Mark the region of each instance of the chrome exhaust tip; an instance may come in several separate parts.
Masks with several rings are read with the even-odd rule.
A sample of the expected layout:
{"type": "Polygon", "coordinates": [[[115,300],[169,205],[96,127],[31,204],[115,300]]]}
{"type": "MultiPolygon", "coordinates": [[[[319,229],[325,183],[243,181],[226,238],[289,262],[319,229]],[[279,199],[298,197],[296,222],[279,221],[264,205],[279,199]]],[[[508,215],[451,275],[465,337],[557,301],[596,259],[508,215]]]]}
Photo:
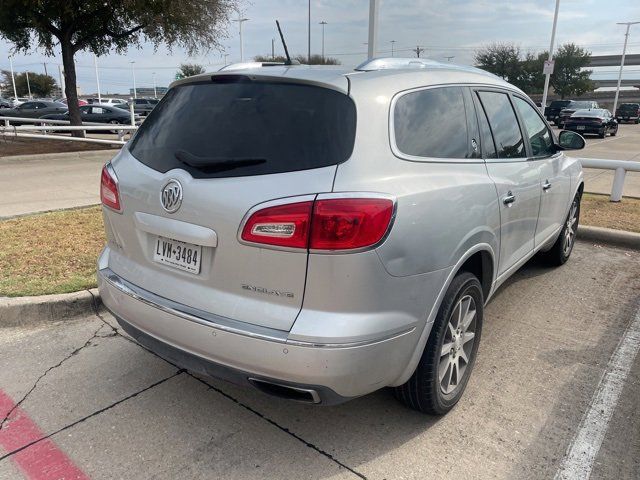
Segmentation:
{"type": "Polygon", "coordinates": [[[250,377],[248,380],[254,387],[267,394],[278,397],[303,403],[318,404],[321,402],[320,396],[316,390],[290,386],[269,381],[250,377]]]}

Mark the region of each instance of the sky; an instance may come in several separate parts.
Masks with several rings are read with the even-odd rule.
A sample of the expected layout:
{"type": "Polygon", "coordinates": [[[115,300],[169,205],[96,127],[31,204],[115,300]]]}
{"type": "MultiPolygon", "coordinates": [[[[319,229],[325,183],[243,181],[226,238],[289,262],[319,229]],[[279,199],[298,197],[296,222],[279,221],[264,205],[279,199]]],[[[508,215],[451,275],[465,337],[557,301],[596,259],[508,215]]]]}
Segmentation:
{"type": "MultiPolygon", "coordinates": [[[[416,45],[426,49],[426,57],[443,62],[451,55],[453,63],[472,64],[474,51],[480,46],[495,42],[515,43],[525,51],[536,52],[549,49],[555,0],[380,0],[378,56],[391,56],[392,39],[395,56],[415,56],[416,45]]],[[[227,37],[219,39],[224,51],[210,50],[190,59],[181,49],[168,50],[164,45],[155,51],[153,45],[145,44],[140,49],[132,48],[124,55],[108,55],[98,58],[99,74],[102,93],[127,93],[133,82],[132,62],[134,62],[137,87],[152,87],[155,79],[158,86],[169,86],[180,63],[197,63],[214,72],[224,64],[224,53],[228,62],[239,61],[239,38],[237,21],[227,24],[227,37]]],[[[556,45],[573,42],[596,54],[618,54],[622,52],[625,28],[615,22],[640,21],[640,0],[561,0],[556,41],[556,45]]],[[[340,59],[344,66],[353,67],[366,60],[369,0],[311,0],[311,53],[320,53],[322,48],[321,21],[325,21],[325,54],[340,59]]],[[[306,54],[308,2],[304,0],[253,0],[240,3],[242,16],[250,20],[243,23],[244,56],[246,61],[257,55],[270,55],[271,42],[274,38],[276,55],[283,53],[275,26],[276,18],[280,21],[291,54],[306,54]]],[[[35,48],[29,55],[17,54],[13,60],[15,72],[32,71],[43,73],[45,61],[48,73],[57,78],[61,56],[48,57],[35,48]]],[[[92,54],[81,52],[76,57],[78,80],[82,93],[87,94],[97,92],[96,79],[92,54]]],[[[640,24],[631,28],[627,53],[640,53],[640,24]]],[[[10,44],[0,38],[0,69],[9,69],[10,44]]],[[[596,69],[595,78],[614,78],[618,75],[615,66],[596,69]]],[[[625,68],[625,78],[640,78],[640,66],[625,68]]]]}

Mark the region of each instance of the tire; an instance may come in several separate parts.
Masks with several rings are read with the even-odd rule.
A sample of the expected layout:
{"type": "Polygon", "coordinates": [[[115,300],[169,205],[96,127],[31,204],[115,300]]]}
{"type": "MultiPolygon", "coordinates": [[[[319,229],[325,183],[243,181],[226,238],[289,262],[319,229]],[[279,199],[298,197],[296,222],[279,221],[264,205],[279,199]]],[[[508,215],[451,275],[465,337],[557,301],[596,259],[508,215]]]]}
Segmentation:
{"type": "Polygon", "coordinates": [[[416,369],[411,378],[404,384],[394,388],[394,396],[402,403],[412,409],[428,414],[443,415],[452,409],[461,398],[473,369],[481,336],[484,301],[481,284],[475,275],[468,272],[461,272],[453,280],[448,288],[433,325],[427,344],[416,369]],[[467,311],[466,322],[461,322],[459,313],[467,311]],[[450,346],[449,353],[441,355],[444,345],[450,346]],[[463,372],[458,379],[457,375],[453,386],[454,372],[463,372]],[[469,318],[474,309],[476,314],[469,318]]]}
{"type": "Polygon", "coordinates": [[[606,128],[603,128],[601,132],[598,133],[599,138],[604,139],[606,136],[606,128]]]}
{"type": "MultiPolygon", "coordinates": [[[[117,120],[112,120],[107,123],[114,125],[118,125],[121,123],[117,120]]],[[[118,130],[111,130],[110,133],[114,134],[118,134],[118,130]]]]}
{"type": "Polygon", "coordinates": [[[614,127],[616,128],[609,134],[613,137],[616,136],[618,132],[618,126],[614,127]]]}
{"type": "Polygon", "coordinates": [[[569,212],[565,221],[562,229],[556,241],[550,250],[541,253],[541,258],[548,264],[552,266],[561,266],[567,261],[571,254],[575,241],[575,237],[579,223],[581,194],[579,192],[575,197],[570,207],[569,212]]]}

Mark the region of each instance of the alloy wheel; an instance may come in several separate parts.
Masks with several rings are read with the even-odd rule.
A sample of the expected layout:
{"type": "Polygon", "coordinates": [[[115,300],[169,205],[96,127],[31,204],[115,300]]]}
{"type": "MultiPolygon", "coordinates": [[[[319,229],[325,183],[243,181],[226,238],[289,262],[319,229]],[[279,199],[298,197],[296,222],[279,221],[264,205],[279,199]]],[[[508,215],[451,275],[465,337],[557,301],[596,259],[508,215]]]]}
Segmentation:
{"type": "Polygon", "coordinates": [[[564,234],[563,252],[566,257],[571,251],[573,244],[575,240],[575,236],[577,228],[577,216],[578,204],[575,199],[571,206],[570,212],[566,222],[564,234]]]}
{"type": "Polygon", "coordinates": [[[464,376],[471,359],[475,338],[477,312],[475,301],[471,295],[465,295],[458,302],[453,310],[448,322],[442,345],[438,367],[438,378],[442,393],[446,395],[453,393],[459,385],[463,383],[464,376]]]}

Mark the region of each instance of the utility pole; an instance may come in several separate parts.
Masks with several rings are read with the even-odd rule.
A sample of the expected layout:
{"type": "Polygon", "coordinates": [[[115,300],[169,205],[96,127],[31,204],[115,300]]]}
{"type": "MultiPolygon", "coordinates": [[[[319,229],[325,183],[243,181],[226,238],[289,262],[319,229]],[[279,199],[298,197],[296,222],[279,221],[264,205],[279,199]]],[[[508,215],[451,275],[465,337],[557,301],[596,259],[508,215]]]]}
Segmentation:
{"type": "Polygon", "coordinates": [[[97,89],[98,99],[98,103],[101,104],[102,103],[101,98],[101,91],[100,86],[98,68],[97,61],[97,57],[94,53],[94,66],[96,79],[97,89]]]}
{"type": "Polygon", "coordinates": [[[136,76],[135,78],[135,61],[131,61],[132,68],[133,84],[133,89],[134,99],[137,99],[136,76]]]}
{"type": "Polygon", "coordinates": [[[26,73],[26,79],[28,90],[28,95],[29,99],[32,99],[32,96],[30,88],[29,76],[29,72],[27,70],[26,73]]]}
{"type": "Polygon", "coordinates": [[[44,70],[46,76],[48,76],[47,67],[47,66],[46,62],[43,62],[44,70]]]}
{"type": "Polygon", "coordinates": [[[370,0],[369,17],[368,47],[368,59],[371,59],[375,57],[377,53],[378,22],[379,0],[370,0]]]}
{"type": "Polygon", "coordinates": [[[325,57],[325,25],[327,25],[327,22],[323,20],[324,21],[319,22],[319,23],[322,27],[322,59],[324,65],[325,57]]]}
{"type": "Polygon", "coordinates": [[[308,0],[308,62],[310,65],[311,61],[311,0],[308,0]]]}
{"type": "Polygon", "coordinates": [[[546,103],[547,99],[549,83],[552,70],[551,64],[553,56],[553,52],[555,39],[559,8],[560,0],[556,0],[555,10],[553,23],[552,32],[547,64],[550,66],[545,67],[545,80],[542,99],[541,104],[542,113],[544,116],[544,111],[546,107],[546,103]]]}
{"type": "Polygon", "coordinates": [[[426,51],[425,50],[425,49],[418,46],[412,50],[416,53],[418,59],[419,57],[420,59],[420,54],[426,51]]]}
{"type": "Polygon", "coordinates": [[[227,58],[229,55],[230,54],[226,53],[224,55],[223,53],[224,60],[224,64],[226,67],[227,63],[227,58]]]}
{"type": "Polygon", "coordinates": [[[624,65],[629,34],[630,26],[636,24],[640,24],[637,20],[636,22],[620,22],[616,24],[621,25],[626,25],[626,29],[624,45],[621,60],[620,68],[613,108],[613,114],[615,117],[619,95],[620,88],[621,84],[621,79],[624,65]]]}
{"type": "Polygon", "coordinates": [[[244,22],[250,20],[247,18],[243,18],[241,15],[240,11],[238,11],[238,18],[237,20],[233,20],[234,22],[238,22],[239,26],[239,30],[240,50],[240,62],[243,62],[244,60],[243,46],[242,25],[244,22]]]}
{"type": "Polygon", "coordinates": [[[394,40],[392,40],[390,41],[391,45],[391,56],[394,57],[394,44],[397,42],[394,40]]]}
{"type": "Polygon", "coordinates": [[[271,50],[272,56],[271,54],[272,60],[275,60],[275,40],[276,39],[272,38],[271,43],[271,50]]]}
{"type": "Polygon", "coordinates": [[[13,86],[14,96],[15,101],[17,102],[17,98],[18,99],[16,87],[14,73],[12,61],[12,57],[10,56],[9,58],[10,62],[10,66],[12,82],[13,86]]]}

